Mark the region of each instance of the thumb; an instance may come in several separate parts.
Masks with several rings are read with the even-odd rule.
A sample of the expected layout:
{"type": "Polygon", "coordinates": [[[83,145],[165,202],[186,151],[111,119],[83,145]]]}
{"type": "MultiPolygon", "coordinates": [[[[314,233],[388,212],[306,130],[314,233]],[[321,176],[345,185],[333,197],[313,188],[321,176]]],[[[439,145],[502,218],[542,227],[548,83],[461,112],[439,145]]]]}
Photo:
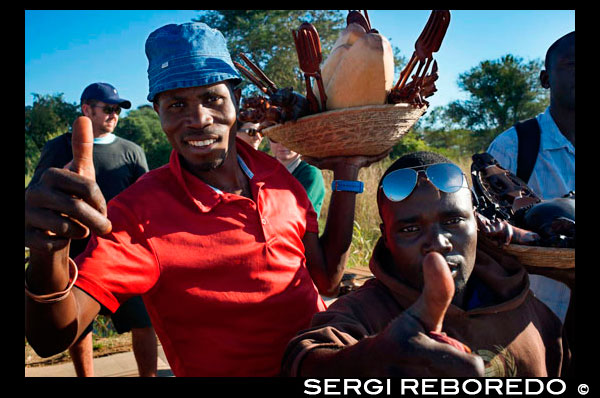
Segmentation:
{"type": "Polygon", "coordinates": [[[448,264],[442,255],[436,252],[431,252],[424,257],[423,264],[423,276],[424,282],[421,296],[416,301],[411,308],[411,313],[419,319],[427,331],[441,332],[445,314],[452,300],[455,290],[454,282],[448,264]]]}
{"type": "Polygon", "coordinates": [[[94,138],[92,124],[91,120],[85,116],[79,116],[73,124],[72,133],[72,144],[73,160],[66,166],[72,171],[90,179],[95,180],[95,171],[93,161],[93,140],[94,138]]]}

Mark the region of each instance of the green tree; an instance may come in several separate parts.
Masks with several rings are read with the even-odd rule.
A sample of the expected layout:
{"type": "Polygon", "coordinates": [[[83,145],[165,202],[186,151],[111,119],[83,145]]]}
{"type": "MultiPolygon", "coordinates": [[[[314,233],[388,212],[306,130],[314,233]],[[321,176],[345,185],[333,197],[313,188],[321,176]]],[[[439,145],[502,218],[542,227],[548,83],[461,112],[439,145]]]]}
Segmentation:
{"type": "Polygon", "coordinates": [[[40,156],[41,150],[46,142],[55,137],[68,131],[70,127],[79,114],[78,108],[78,104],[66,102],[63,97],[63,93],[52,95],[42,95],[33,93],[33,105],[29,106],[25,106],[25,175],[26,185],[32,176],[40,156]]]}
{"type": "Polygon", "coordinates": [[[172,147],[168,141],[165,134],[162,129],[159,117],[150,105],[143,105],[129,112],[128,115],[120,120],[114,132],[115,134],[138,144],[144,149],[148,163],[149,169],[153,169],[168,163],[172,147]]]}
{"type": "MultiPolygon", "coordinates": [[[[293,87],[298,93],[305,93],[305,87],[303,75],[298,65],[297,55],[291,30],[297,30],[302,22],[311,22],[318,31],[322,46],[323,58],[328,54],[338,35],[339,31],[345,27],[345,18],[342,12],[334,10],[210,10],[202,13],[195,21],[203,22],[221,31],[227,39],[229,49],[233,59],[244,65],[238,54],[242,52],[261,68],[278,87],[293,87]]],[[[256,94],[256,88],[250,84],[248,88],[248,93],[256,94]]]]}
{"type": "Polygon", "coordinates": [[[543,60],[537,59],[524,63],[522,58],[508,54],[496,60],[489,60],[483,61],[477,66],[459,76],[458,83],[460,89],[468,93],[469,99],[462,101],[455,101],[446,106],[443,113],[448,125],[453,123],[461,128],[472,131],[472,139],[471,146],[479,151],[485,150],[494,137],[517,122],[534,116],[543,111],[549,103],[549,93],[539,84],[539,73],[543,65],[543,60]]]}
{"type": "Polygon", "coordinates": [[[474,144],[471,131],[462,127],[457,123],[453,122],[451,118],[446,113],[446,108],[439,106],[427,112],[427,116],[423,117],[415,124],[414,129],[421,138],[432,148],[437,152],[441,152],[445,155],[455,158],[468,156],[478,151],[478,146],[474,144]]]}
{"type": "Polygon", "coordinates": [[[405,154],[417,151],[431,151],[432,149],[414,129],[410,129],[402,138],[392,149],[389,156],[393,159],[399,158],[405,154]]]}

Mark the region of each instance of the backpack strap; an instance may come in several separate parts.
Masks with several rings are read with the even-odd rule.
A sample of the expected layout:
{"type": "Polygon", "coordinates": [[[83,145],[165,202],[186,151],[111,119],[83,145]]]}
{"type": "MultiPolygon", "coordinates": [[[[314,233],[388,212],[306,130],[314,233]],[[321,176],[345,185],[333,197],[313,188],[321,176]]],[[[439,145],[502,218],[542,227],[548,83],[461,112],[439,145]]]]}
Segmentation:
{"type": "Polygon", "coordinates": [[[541,132],[536,117],[525,121],[516,123],[514,126],[517,132],[518,140],[517,177],[526,183],[528,183],[534,168],[537,158],[540,146],[541,132]]]}

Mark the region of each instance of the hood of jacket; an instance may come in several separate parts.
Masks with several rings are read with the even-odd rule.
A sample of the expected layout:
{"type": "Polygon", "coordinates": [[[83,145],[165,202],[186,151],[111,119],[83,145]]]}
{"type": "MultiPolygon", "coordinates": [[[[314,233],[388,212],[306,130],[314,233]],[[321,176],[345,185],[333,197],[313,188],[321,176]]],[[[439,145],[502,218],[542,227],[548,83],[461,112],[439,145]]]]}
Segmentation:
{"type": "MultiPolygon", "coordinates": [[[[522,304],[529,292],[529,281],[527,272],[521,264],[513,257],[505,253],[493,243],[479,237],[474,268],[466,287],[471,296],[476,294],[485,298],[470,308],[461,308],[451,303],[445,317],[460,316],[467,316],[490,313],[495,313],[512,310],[522,304]]],[[[370,261],[369,268],[376,278],[389,289],[391,293],[400,305],[405,309],[411,306],[422,293],[418,290],[413,288],[393,274],[393,262],[390,254],[381,237],[375,247],[370,261]]],[[[466,297],[469,303],[478,302],[472,297],[466,297]]]]}

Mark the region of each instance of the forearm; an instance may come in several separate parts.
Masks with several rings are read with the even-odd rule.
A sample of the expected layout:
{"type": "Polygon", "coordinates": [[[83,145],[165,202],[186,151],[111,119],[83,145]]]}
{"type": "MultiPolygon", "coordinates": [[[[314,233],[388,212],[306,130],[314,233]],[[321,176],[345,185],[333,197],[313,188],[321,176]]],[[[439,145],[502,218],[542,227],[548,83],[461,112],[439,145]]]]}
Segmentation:
{"type": "MultiPolygon", "coordinates": [[[[356,205],[356,197],[357,193],[340,191],[334,191],[331,195],[325,228],[319,240],[322,250],[325,263],[326,273],[332,282],[332,287],[336,290],[342,278],[352,242],[352,234],[354,227],[354,212],[356,205]]],[[[358,176],[358,167],[347,166],[342,169],[334,170],[334,174],[333,178],[337,180],[356,180],[358,176]]]]}
{"type": "Polygon", "coordinates": [[[327,347],[311,349],[301,360],[296,376],[303,377],[380,377],[384,376],[385,370],[381,368],[382,361],[378,353],[376,338],[366,338],[353,345],[340,348],[331,348],[327,347]]]}
{"type": "MultiPolygon", "coordinates": [[[[25,302],[25,330],[27,339],[31,345],[40,356],[49,356],[60,352],[69,347],[82,330],[79,319],[80,309],[74,289],[71,290],[65,299],[54,303],[39,303],[26,295],[25,302]]],[[[50,252],[43,253],[36,250],[31,250],[30,264],[26,273],[26,279],[28,290],[35,295],[43,295],[63,291],[69,283],[68,245],[66,248],[55,252],[50,252]]]]}

